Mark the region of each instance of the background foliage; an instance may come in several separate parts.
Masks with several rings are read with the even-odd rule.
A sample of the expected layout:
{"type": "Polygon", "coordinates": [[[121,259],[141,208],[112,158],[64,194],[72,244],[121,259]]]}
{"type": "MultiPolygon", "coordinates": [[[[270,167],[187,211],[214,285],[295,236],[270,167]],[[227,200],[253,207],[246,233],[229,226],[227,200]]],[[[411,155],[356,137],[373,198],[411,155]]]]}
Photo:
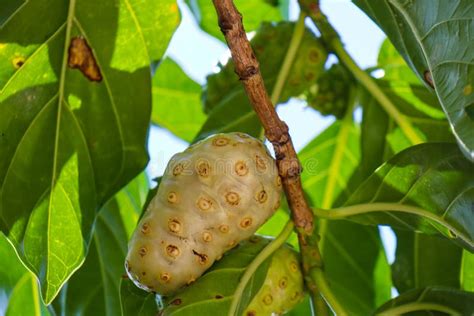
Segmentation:
{"type": "MultiPolygon", "coordinates": [[[[232,60],[220,65],[201,87],[164,53],[181,18],[176,0],[50,1],[6,0],[0,8],[0,315],[154,315],[163,303],[167,315],[193,315],[205,309],[226,309],[240,274],[261,249],[256,246],[240,259],[224,260],[213,267],[214,275],[206,275],[182,294],[191,304],[181,309],[140,290],[124,277],[123,263],[128,240],[145,205],[150,183],[143,171],[148,159],[146,144],[150,121],[189,143],[217,132],[243,131],[261,138],[262,129],[233,70],[232,60]],[[76,36],[86,41],[103,80],[91,81],[80,70],[69,67],[69,41],[76,36]],[[206,290],[225,282],[225,299],[209,300],[206,290]],[[227,276],[227,265],[239,268],[227,276]]],[[[355,74],[355,68],[342,59],[328,63],[329,45],[314,32],[314,25],[288,21],[289,1],[234,1],[244,17],[245,30],[255,32],[252,42],[269,93],[273,95],[289,49],[296,49],[294,61],[290,65],[277,105],[296,97],[324,115],[335,115],[336,121],[300,150],[299,157],[305,169],[302,178],[305,191],[319,219],[317,224],[328,289],[350,315],[405,311],[407,307],[470,314],[474,312],[474,92],[474,7],[469,0],[390,0],[376,1],[354,0],[355,4],[380,26],[388,38],[380,49],[376,68],[364,70],[394,105],[398,120],[355,74]],[[392,226],[397,237],[396,260],[390,267],[377,225],[392,226]],[[415,143],[400,125],[400,120],[413,127],[421,143],[415,143]],[[301,39],[296,45],[293,40],[301,28],[301,39]],[[391,287],[401,295],[392,300],[391,287]],[[374,70],[383,71],[383,77],[376,76],[374,70]],[[359,110],[363,119],[354,119],[359,110]]],[[[186,0],[201,29],[222,41],[211,1],[186,0]]],[[[275,237],[289,218],[284,202],[281,209],[258,232],[275,237]]],[[[257,281],[247,294],[256,292],[268,266],[263,264],[255,276],[257,281]]],[[[310,308],[308,298],[289,314],[308,315],[310,308]]],[[[288,241],[297,246],[294,234],[288,241]]]]}

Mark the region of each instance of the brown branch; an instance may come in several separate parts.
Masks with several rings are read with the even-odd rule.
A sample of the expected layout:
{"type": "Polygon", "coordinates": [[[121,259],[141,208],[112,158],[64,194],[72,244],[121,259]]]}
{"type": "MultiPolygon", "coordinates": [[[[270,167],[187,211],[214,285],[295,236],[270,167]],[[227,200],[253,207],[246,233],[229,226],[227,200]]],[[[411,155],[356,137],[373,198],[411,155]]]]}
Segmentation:
{"type": "Polygon", "coordinates": [[[316,269],[322,269],[322,261],[318,245],[319,237],[317,233],[313,233],[313,213],[306,200],[302,187],[300,176],[302,169],[288,131],[288,127],[278,116],[267,93],[259,68],[259,64],[248,41],[242,22],[242,17],[234,5],[232,0],[212,0],[217,12],[219,25],[225,37],[235,64],[235,71],[242,82],[252,105],[264,128],[267,139],[273,144],[278,168],[294,223],[298,231],[298,237],[302,258],[306,284],[312,294],[311,296],[318,315],[327,315],[327,308],[321,296],[312,272],[316,269]]]}
{"type": "Polygon", "coordinates": [[[212,0],[217,12],[219,25],[230,49],[235,66],[235,71],[242,82],[252,105],[264,128],[266,137],[273,145],[275,153],[277,164],[294,223],[298,230],[305,235],[310,235],[313,230],[313,213],[304,196],[300,176],[302,169],[288,131],[288,127],[278,116],[267,92],[259,69],[259,65],[248,40],[242,22],[242,17],[234,5],[232,0],[212,0]]]}

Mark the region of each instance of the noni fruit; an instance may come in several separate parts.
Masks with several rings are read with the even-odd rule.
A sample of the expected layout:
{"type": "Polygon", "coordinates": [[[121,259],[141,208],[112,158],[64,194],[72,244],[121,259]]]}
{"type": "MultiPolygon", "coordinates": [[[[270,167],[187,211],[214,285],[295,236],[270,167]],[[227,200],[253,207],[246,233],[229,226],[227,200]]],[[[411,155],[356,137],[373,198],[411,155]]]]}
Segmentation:
{"type": "Polygon", "coordinates": [[[334,115],[339,119],[343,117],[349,105],[350,100],[354,87],[354,80],[343,66],[339,64],[334,64],[321,75],[317,81],[317,85],[314,86],[314,89],[310,89],[307,98],[308,104],[325,116],[330,115],[334,115]]]}
{"type": "MultiPolygon", "coordinates": [[[[159,315],[166,316],[205,315],[228,315],[232,301],[235,297],[235,292],[243,275],[248,267],[255,258],[273,239],[262,236],[255,235],[239,243],[238,247],[226,252],[221,260],[213,265],[205,274],[194,283],[173,295],[161,300],[162,309],[159,315]]],[[[269,316],[288,311],[301,301],[304,295],[303,278],[300,268],[298,257],[289,245],[283,245],[275,251],[269,259],[260,265],[246,289],[240,298],[236,315],[243,316],[269,316]]]]}
{"type": "Polygon", "coordinates": [[[129,276],[138,287],[164,295],[170,294],[181,287],[194,281],[228,250],[253,234],[274,212],[279,206],[282,185],[275,162],[262,142],[242,133],[216,134],[193,145],[183,152],[172,157],[166,169],[157,192],[139,223],[131,239],[125,265],[129,276]]]}
{"type": "MultiPolygon", "coordinates": [[[[318,78],[323,71],[328,54],[321,41],[312,31],[306,28],[302,38],[279,100],[279,103],[284,103],[290,98],[302,95],[315,84],[318,78]]],[[[263,22],[250,42],[256,57],[260,64],[260,70],[268,90],[272,89],[286,56],[295,27],[295,23],[286,21],[275,23],[263,22]]],[[[235,80],[234,64],[231,58],[225,65],[220,65],[220,71],[207,77],[207,84],[202,97],[206,114],[219,105],[230,102],[239,106],[243,102],[248,103],[248,99],[244,93],[235,93],[235,91],[243,89],[241,83],[235,80]]]]}
{"type": "Polygon", "coordinates": [[[245,311],[244,316],[262,316],[281,315],[289,311],[298,303],[302,300],[304,296],[303,277],[296,252],[285,245],[278,249],[273,256],[264,283],[245,311]]]}

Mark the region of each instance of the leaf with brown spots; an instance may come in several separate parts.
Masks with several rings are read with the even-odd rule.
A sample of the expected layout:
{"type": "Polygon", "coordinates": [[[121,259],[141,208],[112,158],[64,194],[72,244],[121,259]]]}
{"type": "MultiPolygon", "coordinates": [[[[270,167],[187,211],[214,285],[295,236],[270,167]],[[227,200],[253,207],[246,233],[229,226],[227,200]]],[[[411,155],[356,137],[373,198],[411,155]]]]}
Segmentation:
{"type": "Polygon", "coordinates": [[[101,72],[91,49],[86,40],[82,37],[73,37],[71,41],[68,51],[68,65],[70,68],[74,68],[78,69],[91,81],[101,82],[102,78],[101,72]]]}

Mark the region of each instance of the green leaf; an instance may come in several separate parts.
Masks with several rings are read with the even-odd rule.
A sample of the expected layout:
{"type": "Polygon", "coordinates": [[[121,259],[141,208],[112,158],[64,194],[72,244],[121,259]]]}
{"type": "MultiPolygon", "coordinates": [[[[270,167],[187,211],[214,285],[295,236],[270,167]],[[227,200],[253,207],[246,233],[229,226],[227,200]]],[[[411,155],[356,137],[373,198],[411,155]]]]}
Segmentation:
{"type": "MultiPolygon", "coordinates": [[[[219,72],[207,77],[207,87],[203,95],[204,105],[205,110],[208,114],[208,119],[199,133],[197,139],[201,139],[211,134],[223,132],[241,131],[259,137],[261,129],[259,121],[254,112],[242,85],[235,73],[233,60],[229,60],[226,65],[221,67],[219,72]]],[[[271,92],[286,54],[295,24],[288,22],[282,22],[276,25],[265,23],[260,27],[251,43],[257,59],[260,63],[260,69],[266,85],[267,91],[271,92]]],[[[283,90],[279,103],[285,102],[291,97],[299,96],[316,84],[316,80],[323,69],[327,54],[317,39],[310,31],[306,30],[283,90]]]]}
{"type": "Polygon", "coordinates": [[[471,251],[474,251],[474,218],[472,214],[472,207],[474,200],[474,190],[473,181],[474,165],[464,158],[462,154],[454,144],[448,143],[429,143],[411,147],[398,154],[383,165],[361,185],[348,201],[345,206],[354,206],[337,214],[337,210],[332,210],[333,217],[348,216],[355,221],[366,224],[387,224],[397,227],[425,233],[439,233],[457,242],[471,251]]]}
{"type": "Polygon", "coordinates": [[[0,29],[1,46],[0,55],[0,226],[16,247],[23,261],[40,279],[43,299],[49,304],[68,278],[83,263],[91,235],[91,230],[96,213],[105,202],[144,168],[147,162],[146,141],[150,115],[151,91],[150,62],[161,56],[178,21],[178,12],[174,1],[124,1],[112,2],[43,0],[26,2],[14,12],[0,29]],[[88,43],[101,75],[89,76],[97,81],[91,81],[77,69],[68,67],[70,39],[77,36],[88,43]],[[153,14],[145,12],[159,12],[160,20],[153,14]]]}
{"type": "Polygon", "coordinates": [[[320,247],[325,267],[324,272],[329,283],[331,290],[350,315],[369,315],[378,306],[390,298],[391,281],[390,276],[390,270],[382,243],[377,228],[355,224],[345,221],[320,221],[319,233],[321,236],[320,247]]]}
{"type": "Polygon", "coordinates": [[[462,255],[461,278],[461,288],[466,291],[469,291],[474,292],[474,254],[464,250],[462,255]]]}
{"type": "MultiPolygon", "coordinates": [[[[419,135],[427,142],[453,142],[456,141],[449,128],[449,124],[435,95],[425,88],[392,44],[387,39],[381,47],[378,58],[378,67],[384,71],[384,75],[382,79],[377,80],[379,86],[385,94],[389,97],[406,119],[410,121],[417,130],[419,135]]],[[[366,178],[380,165],[394,154],[413,145],[370,94],[365,89],[360,89],[360,101],[363,106],[363,117],[361,131],[361,149],[362,153],[361,176],[366,178]]]]}
{"type": "Polygon", "coordinates": [[[260,135],[262,128],[259,120],[253,109],[249,103],[249,100],[242,87],[239,89],[230,93],[227,98],[222,100],[213,110],[208,113],[207,119],[193,142],[203,139],[211,135],[218,133],[237,132],[235,131],[243,132],[258,138],[260,135]]]}
{"type": "Polygon", "coordinates": [[[376,101],[376,100],[367,93],[362,95],[368,98],[363,98],[359,101],[362,103],[363,113],[361,125],[360,147],[361,157],[359,171],[362,178],[365,179],[379,166],[384,162],[387,156],[391,154],[387,138],[387,134],[394,125],[389,116],[376,101]]]}
{"type": "Polygon", "coordinates": [[[161,126],[167,129],[177,136],[189,142],[194,138],[206,119],[201,102],[201,86],[187,76],[185,72],[172,59],[166,58],[160,64],[153,78],[153,101],[152,122],[161,126]]]}
{"type": "Polygon", "coordinates": [[[12,14],[14,12],[22,5],[27,1],[25,0],[4,0],[1,7],[0,8],[0,27],[3,25],[12,14]]]}
{"type": "Polygon", "coordinates": [[[339,198],[343,200],[350,196],[349,185],[350,180],[356,172],[360,161],[359,134],[359,129],[356,124],[352,122],[349,113],[344,121],[336,121],[325,130],[307,145],[298,155],[304,170],[302,177],[303,186],[311,201],[313,206],[328,208],[339,198]]]}
{"type": "MultiPolygon", "coordinates": [[[[222,259],[216,263],[202,276],[198,280],[175,295],[166,299],[163,316],[206,315],[227,315],[236,288],[239,283],[240,278],[254,258],[271,240],[260,237],[253,237],[248,241],[244,241],[236,248],[226,253],[222,259]]],[[[265,278],[270,262],[268,258],[257,270],[245,289],[240,305],[241,309],[245,308],[259,290],[265,278]]]]}
{"type": "Polygon", "coordinates": [[[42,304],[39,290],[39,286],[37,281],[34,275],[30,273],[25,273],[21,279],[18,282],[13,290],[6,312],[5,316],[28,315],[50,315],[44,304],[42,304]]]}
{"type": "Polygon", "coordinates": [[[288,316],[304,316],[313,315],[313,311],[310,298],[309,295],[306,295],[303,301],[293,308],[293,309],[284,315],[288,316]]]}
{"type": "Polygon", "coordinates": [[[56,306],[66,315],[89,315],[93,314],[104,315],[120,315],[121,310],[120,299],[120,281],[125,273],[124,264],[128,241],[140,215],[146,196],[144,192],[148,189],[147,177],[142,173],[103,207],[96,220],[92,242],[84,265],[72,276],[58,298],[56,306]]]}
{"type": "MultiPolygon", "coordinates": [[[[286,224],[290,218],[289,214],[288,207],[283,205],[286,201],[284,197],[282,200],[282,206],[284,208],[280,208],[257,230],[257,234],[265,236],[277,237],[284,228],[286,224]]],[[[292,232],[288,239],[287,238],[287,243],[291,244],[295,249],[299,249],[298,237],[296,232],[292,232]]]]}
{"type": "Polygon", "coordinates": [[[437,311],[436,315],[440,314],[455,315],[472,315],[474,312],[474,293],[470,292],[465,292],[453,289],[438,287],[427,287],[429,288],[415,290],[405,293],[381,306],[375,313],[377,315],[406,315],[410,312],[410,315],[432,315],[437,311]]]}
{"type": "MultiPolygon", "coordinates": [[[[263,21],[274,22],[280,21],[283,17],[277,2],[265,0],[255,0],[251,1],[245,0],[235,0],[235,5],[239,11],[244,16],[243,20],[245,31],[248,32],[256,30],[263,21]]],[[[203,30],[222,41],[225,41],[221,31],[220,30],[218,24],[216,11],[211,1],[203,0],[185,0],[199,25],[203,30]]]]}
{"type": "Polygon", "coordinates": [[[388,0],[373,2],[366,0],[353,1],[363,10],[382,28],[398,50],[421,80],[428,82],[434,89],[447,116],[461,149],[470,159],[474,161],[474,118],[473,114],[474,98],[473,80],[474,76],[474,44],[472,40],[474,8],[470,0],[449,1],[435,0],[412,1],[406,0],[388,0]],[[440,45],[445,48],[440,50],[440,45]]]}
{"type": "Polygon", "coordinates": [[[41,300],[38,283],[34,275],[25,268],[18,257],[14,248],[4,235],[0,231],[0,315],[50,315],[41,300]]]}
{"type": "Polygon", "coordinates": [[[446,239],[438,236],[414,233],[410,231],[399,230],[395,230],[397,237],[396,259],[392,266],[392,274],[393,282],[399,293],[405,292],[411,289],[422,288],[430,286],[444,286],[454,288],[460,288],[460,276],[462,248],[458,247],[453,243],[446,239]]]}
{"type": "MultiPolygon", "coordinates": [[[[393,81],[377,80],[378,84],[384,92],[392,101],[407,120],[411,122],[425,142],[454,142],[455,140],[449,128],[449,123],[444,119],[433,117],[437,115],[436,99],[422,98],[429,97],[429,93],[424,87],[415,84],[407,86],[407,83],[402,81],[393,81]],[[419,104],[420,110],[414,107],[415,102],[419,104]]],[[[373,113],[364,117],[362,131],[366,133],[361,134],[367,140],[363,140],[363,146],[365,150],[369,150],[366,156],[370,155],[370,150],[383,151],[383,158],[389,158],[394,154],[413,145],[409,140],[394,123],[392,119],[383,111],[381,111],[380,106],[367,91],[361,89],[361,102],[366,110],[373,113]],[[373,128],[377,128],[382,134],[374,135],[373,128]],[[377,142],[372,146],[369,142],[372,140],[377,142]],[[374,148],[384,144],[384,142],[386,147],[374,148]]]]}
{"type": "MultiPolygon", "coordinates": [[[[320,220],[317,225],[319,229],[318,233],[321,238],[319,244],[325,266],[324,272],[331,290],[345,309],[352,315],[368,315],[378,306],[390,298],[390,270],[377,228],[373,227],[369,228],[349,222],[320,220]]],[[[358,128],[351,120],[351,114],[350,110],[343,121],[337,121],[324,131],[304,148],[299,155],[304,171],[302,175],[303,187],[314,205],[330,208],[334,204],[343,202],[350,194],[351,181],[358,181],[357,170],[360,161],[359,134],[358,128]]]]}
{"type": "Polygon", "coordinates": [[[158,309],[157,303],[154,294],[145,291],[140,289],[129,279],[122,279],[120,285],[121,307],[121,315],[126,316],[156,316],[158,309]]]}

